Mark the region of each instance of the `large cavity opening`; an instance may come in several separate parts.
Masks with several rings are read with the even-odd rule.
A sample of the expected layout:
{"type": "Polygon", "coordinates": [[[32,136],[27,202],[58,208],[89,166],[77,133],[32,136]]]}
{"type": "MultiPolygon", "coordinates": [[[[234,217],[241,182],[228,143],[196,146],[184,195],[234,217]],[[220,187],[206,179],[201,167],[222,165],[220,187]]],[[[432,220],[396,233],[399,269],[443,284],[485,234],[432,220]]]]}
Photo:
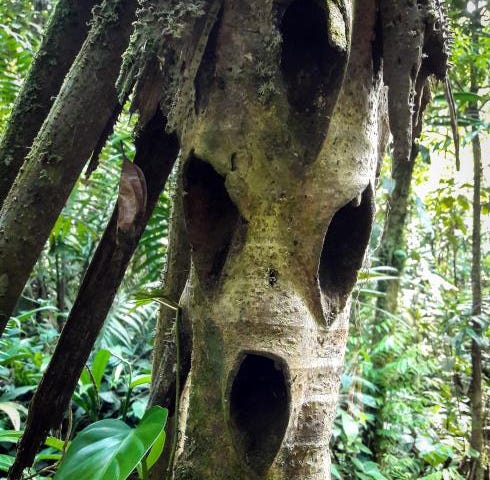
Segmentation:
{"type": "Polygon", "coordinates": [[[235,440],[239,449],[243,451],[244,457],[251,468],[259,475],[264,474],[271,465],[281,445],[289,421],[289,391],[286,378],[286,367],[283,361],[277,358],[271,358],[256,354],[247,354],[241,363],[231,388],[230,409],[230,414],[235,440]]]}
{"type": "Polygon", "coordinates": [[[222,9],[221,9],[209,35],[203,56],[194,81],[195,93],[195,112],[198,114],[205,110],[207,106],[211,89],[215,79],[216,67],[216,55],[218,36],[220,28],[222,16],[222,9]]]}
{"type": "Polygon", "coordinates": [[[319,265],[319,280],[321,289],[328,296],[339,301],[342,307],[356,282],[358,272],[362,265],[366,249],[369,241],[374,214],[374,202],[372,189],[370,184],[364,191],[359,199],[355,199],[337,211],[331,220],[325,237],[319,265]]]}
{"type": "Polygon", "coordinates": [[[204,286],[208,286],[218,279],[227,257],[233,234],[241,217],[235,205],[229,196],[224,183],[224,178],[216,172],[210,164],[192,155],[187,161],[184,173],[184,184],[185,194],[183,199],[187,233],[192,249],[193,261],[200,279],[204,286]]]}
{"type": "Polygon", "coordinates": [[[312,113],[316,110],[320,103],[325,104],[327,101],[319,102],[320,96],[333,93],[333,98],[341,79],[345,55],[329,44],[328,18],[325,3],[314,0],[295,0],[287,9],[283,16],[280,29],[283,41],[282,50],[281,67],[286,84],[289,103],[299,112],[312,113]]]}

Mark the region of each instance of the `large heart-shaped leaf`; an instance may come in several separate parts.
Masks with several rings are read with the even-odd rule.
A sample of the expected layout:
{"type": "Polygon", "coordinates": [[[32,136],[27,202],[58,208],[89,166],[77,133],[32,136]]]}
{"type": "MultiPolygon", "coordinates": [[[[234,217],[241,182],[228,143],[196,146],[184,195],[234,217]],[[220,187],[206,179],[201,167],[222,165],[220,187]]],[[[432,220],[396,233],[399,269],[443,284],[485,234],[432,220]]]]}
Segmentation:
{"type": "Polygon", "coordinates": [[[132,428],[120,420],[103,420],[95,423],[86,428],[77,435],[71,444],[54,478],[56,480],[71,480],[75,478],[79,480],[125,480],[138,464],[157,439],[165,425],[168,411],[160,407],[152,407],[144,416],[136,428],[132,428]]]}

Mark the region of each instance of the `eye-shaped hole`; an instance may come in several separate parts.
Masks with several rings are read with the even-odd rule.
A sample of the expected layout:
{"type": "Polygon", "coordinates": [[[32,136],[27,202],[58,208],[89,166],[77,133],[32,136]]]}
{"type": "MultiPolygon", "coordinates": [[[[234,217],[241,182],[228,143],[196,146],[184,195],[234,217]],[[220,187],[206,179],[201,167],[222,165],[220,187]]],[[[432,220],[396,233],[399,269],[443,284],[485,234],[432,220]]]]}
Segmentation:
{"type": "Polygon", "coordinates": [[[187,232],[192,251],[192,258],[199,278],[204,286],[210,286],[217,280],[226,260],[234,232],[241,217],[235,205],[229,196],[224,183],[224,178],[216,172],[210,164],[191,155],[186,164],[184,171],[184,186],[185,194],[183,200],[187,232]]]}
{"type": "Polygon", "coordinates": [[[200,65],[194,81],[195,95],[195,101],[194,103],[195,113],[198,114],[205,110],[207,106],[212,85],[215,79],[216,63],[216,55],[218,36],[222,18],[223,9],[221,9],[213,26],[209,35],[200,65]]]}
{"type": "Polygon", "coordinates": [[[287,374],[287,368],[282,359],[255,354],[248,354],[243,358],[232,384],[230,396],[230,417],[234,439],[239,450],[244,452],[244,457],[252,470],[261,477],[271,465],[280,448],[288,424],[290,406],[289,391],[286,378],[287,374]]]}
{"type": "Polygon", "coordinates": [[[334,104],[340,86],[346,55],[340,49],[332,46],[329,40],[328,12],[325,3],[314,0],[295,0],[287,9],[282,18],[280,29],[283,41],[282,46],[281,68],[287,87],[288,100],[292,107],[301,113],[314,113],[320,106],[330,110],[334,104]],[[322,100],[323,95],[331,98],[322,100]]]}
{"type": "Polygon", "coordinates": [[[355,199],[337,211],[331,220],[325,237],[320,259],[318,275],[320,286],[324,294],[337,302],[339,307],[343,307],[357,279],[357,274],[362,265],[366,249],[368,245],[374,216],[374,201],[372,188],[370,184],[364,191],[359,199],[355,199]]]}

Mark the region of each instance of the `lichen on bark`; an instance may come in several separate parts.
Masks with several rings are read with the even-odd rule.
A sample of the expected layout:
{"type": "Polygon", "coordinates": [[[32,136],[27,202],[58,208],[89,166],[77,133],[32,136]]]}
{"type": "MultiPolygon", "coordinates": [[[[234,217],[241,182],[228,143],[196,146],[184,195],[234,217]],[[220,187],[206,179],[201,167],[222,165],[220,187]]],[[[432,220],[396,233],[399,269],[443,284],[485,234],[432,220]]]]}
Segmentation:
{"type": "Polygon", "coordinates": [[[159,84],[160,96],[149,88],[140,75],[135,97],[158,99],[173,119],[168,125],[178,133],[182,148],[185,224],[191,250],[191,270],[180,301],[185,322],[192,327],[192,360],[179,411],[179,448],[173,471],[174,479],[289,479],[313,480],[329,478],[328,440],[332,425],[348,324],[349,295],[363,261],[373,216],[373,187],[387,140],[386,119],[388,107],[398,157],[406,154],[412,144],[412,131],[421,125],[418,111],[427,75],[444,76],[447,53],[443,29],[437,30],[440,11],[438,2],[403,3],[396,0],[382,0],[380,12],[376,2],[264,0],[249,2],[226,0],[205,6],[203,16],[188,23],[201,26],[199,32],[168,43],[163,57],[169,68],[159,84]],[[390,23],[396,9],[401,8],[400,30],[395,32],[390,23]],[[394,56],[402,47],[409,49],[402,69],[394,56]],[[267,415],[267,406],[252,403],[267,398],[277,415],[267,415]],[[182,87],[173,83],[182,74],[182,87]],[[162,84],[174,86],[162,93],[162,84]],[[383,76],[390,89],[388,98],[383,76]]]}

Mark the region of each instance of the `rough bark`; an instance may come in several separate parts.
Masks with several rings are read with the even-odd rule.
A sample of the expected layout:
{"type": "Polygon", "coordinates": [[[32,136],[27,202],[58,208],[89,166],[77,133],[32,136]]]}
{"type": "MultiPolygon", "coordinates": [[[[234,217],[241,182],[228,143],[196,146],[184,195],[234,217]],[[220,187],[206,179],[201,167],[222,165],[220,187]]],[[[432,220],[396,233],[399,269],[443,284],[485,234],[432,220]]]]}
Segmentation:
{"type": "Polygon", "coordinates": [[[137,0],[105,0],[97,12],[90,32],[66,79],[60,92],[34,143],[32,148],[0,212],[0,334],[2,333],[44,244],[82,169],[102,134],[118,103],[115,85],[121,62],[121,56],[128,44],[137,0]]]}
{"type": "Polygon", "coordinates": [[[19,443],[16,461],[9,474],[9,480],[18,480],[24,468],[32,464],[35,453],[44,440],[50,428],[55,428],[60,424],[75,389],[79,377],[109,310],[127,267],[171,170],[179,150],[175,135],[166,134],[164,117],[158,112],[148,124],[136,142],[135,165],[139,166],[144,179],[140,187],[131,185],[135,178],[126,178],[123,170],[118,202],[85,276],[73,307],[65,325],[49,365],[31,402],[24,435],[19,443]]]}
{"type": "Polygon", "coordinates": [[[415,159],[408,161],[400,161],[395,158],[393,160],[392,175],[395,185],[387,203],[387,214],[380,246],[379,259],[379,265],[388,266],[395,268],[398,276],[396,280],[385,280],[378,283],[378,290],[386,296],[379,297],[376,305],[378,309],[376,313],[377,318],[382,317],[382,311],[386,311],[393,314],[397,312],[398,297],[398,293],[400,285],[400,276],[403,272],[405,261],[405,231],[409,202],[409,195],[413,171],[415,164],[415,159]]]}
{"type": "Polygon", "coordinates": [[[3,203],[28,152],[43,122],[46,117],[67,73],[82,45],[86,37],[92,9],[99,1],[93,0],[60,0],[55,7],[44,35],[43,40],[17,98],[0,144],[0,208],[3,203]]]}
{"type": "MultiPolygon", "coordinates": [[[[190,250],[185,229],[182,200],[182,181],[179,175],[176,190],[174,194],[166,262],[163,278],[163,296],[178,304],[189,275],[190,259],[190,250]]],[[[174,343],[174,336],[173,332],[175,317],[175,312],[163,305],[160,311],[155,334],[155,342],[153,354],[153,374],[152,397],[149,404],[161,405],[163,392],[158,393],[159,389],[157,385],[159,378],[159,374],[165,372],[167,362],[161,359],[166,356],[165,352],[170,344],[174,343]]]]}
{"type": "Polygon", "coordinates": [[[227,1],[212,32],[195,83],[194,110],[181,132],[184,156],[184,205],[187,231],[192,250],[192,266],[189,284],[183,295],[184,316],[193,323],[192,365],[178,427],[183,435],[174,472],[175,479],[329,479],[328,439],[334,412],[347,328],[348,296],[362,262],[372,220],[372,189],[377,161],[378,104],[385,91],[373,71],[370,39],[375,21],[374,3],[357,3],[356,22],[352,27],[352,7],[346,3],[287,2],[272,9],[270,2],[255,2],[253,9],[245,2],[227,1]],[[354,34],[348,69],[351,30],[354,34]]]}
{"type": "MultiPolygon", "coordinates": [[[[172,479],[293,479],[309,480],[329,478],[328,439],[332,425],[347,330],[349,298],[368,241],[373,213],[373,192],[377,163],[385,146],[386,91],[382,82],[383,62],[389,63],[387,74],[402,80],[398,88],[393,80],[390,97],[391,124],[396,126],[398,146],[404,141],[403,130],[412,132],[412,113],[418,114],[418,85],[425,43],[432,49],[422,85],[429,73],[440,74],[447,57],[438,23],[440,11],[438,2],[422,2],[415,24],[417,41],[411,43],[410,59],[395,73],[399,60],[382,54],[390,42],[401,48],[414,25],[401,22],[400,32],[389,30],[393,8],[381,20],[384,37],[376,34],[377,2],[296,0],[243,2],[234,0],[200,2],[202,13],[191,28],[182,28],[196,12],[185,2],[173,1],[141,9],[132,52],[150,29],[159,34],[146,39],[159,53],[156,60],[130,54],[119,84],[123,93],[137,80],[135,107],[145,116],[147,98],[159,98],[180,139],[184,161],[184,211],[192,261],[190,277],[181,300],[184,321],[192,325],[192,365],[179,405],[179,446],[172,479]],[[178,11],[175,25],[159,22],[178,11]]],[[[408,11],[414,2],[383,1],[408,11]]]]}

